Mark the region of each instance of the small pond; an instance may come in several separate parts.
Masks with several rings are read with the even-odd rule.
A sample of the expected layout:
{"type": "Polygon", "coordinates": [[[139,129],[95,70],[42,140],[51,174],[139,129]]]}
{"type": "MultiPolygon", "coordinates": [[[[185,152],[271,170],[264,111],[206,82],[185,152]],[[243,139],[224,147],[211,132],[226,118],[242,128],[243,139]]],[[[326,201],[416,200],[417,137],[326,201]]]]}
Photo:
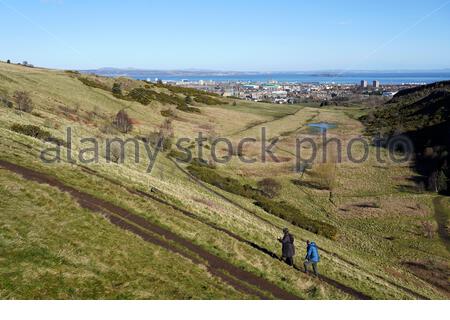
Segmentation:
{"type": "Polygon", "coordinates": [[[333,129],[337,127],[337,125],[333,123],[320,122],[318,123],[311,123],[306,125],[314,132],[318,132],[322,133],[328,130],[329,129],[333,129]]]}

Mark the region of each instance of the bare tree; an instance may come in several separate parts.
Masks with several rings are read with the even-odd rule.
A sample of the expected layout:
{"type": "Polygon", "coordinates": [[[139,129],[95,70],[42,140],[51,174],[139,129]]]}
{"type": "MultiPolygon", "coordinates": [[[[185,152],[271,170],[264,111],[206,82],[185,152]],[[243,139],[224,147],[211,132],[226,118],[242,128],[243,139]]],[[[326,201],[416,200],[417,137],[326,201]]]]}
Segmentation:
{"type": "Polygon", "coordinates": [[[171,149],[173,143],[174,131],[172,124],[172,120],[170,118],[166,118],[160,126],[158,135],[159,139],[162,139],[162,151],[166,151],[171,149]]]}
{"type": "Polygon", "coordinates": [[[440,171],[435,171],[429,176],[428,181],[428,189],[437,193],[448,190],[447,189],[447,180],[448,180],[443,170],[438,170],[440,171]]]}
{"type": "Polygon", "coordinates": [[[119,131],[123,133],[127,133],[131,131],[133,127],[131,119],[125,110],[120,110],[117,114],[114,119],[113,124],[119,131]]]}
{"type": "Polygon", "coordinates": [[[31,112],[33,109],[33,103],[31,98],[28,92],[24,91],[15,91],[14,95],[13,96],[14,100],[16,103],[19,110],[26,112],[31,112]]]}
{"type": "Polygon", "coordinates": [[[170,118],[166,118],[160,126],[160,132],[166,137],[173,137],[174,135],[174,130],[172,125],[172,121],[170,118]]]}

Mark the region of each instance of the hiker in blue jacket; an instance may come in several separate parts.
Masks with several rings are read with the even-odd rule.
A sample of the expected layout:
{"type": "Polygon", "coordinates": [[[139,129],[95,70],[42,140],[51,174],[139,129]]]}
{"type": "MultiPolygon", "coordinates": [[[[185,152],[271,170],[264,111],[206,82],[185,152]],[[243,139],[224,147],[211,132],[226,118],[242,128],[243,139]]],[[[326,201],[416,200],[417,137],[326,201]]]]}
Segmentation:
{"type": "Polygon", "coordinates": [[[305,273],[308,273],[308,267],[311,263],[313,268],[314,274],[316,276],[318,276],[317,264],[320,260],[320,259],[317,246],[316,246],[315,242],[311,242],[307,239],[307,253],[305,257],[304,267],[305,271],[305,273]]]}

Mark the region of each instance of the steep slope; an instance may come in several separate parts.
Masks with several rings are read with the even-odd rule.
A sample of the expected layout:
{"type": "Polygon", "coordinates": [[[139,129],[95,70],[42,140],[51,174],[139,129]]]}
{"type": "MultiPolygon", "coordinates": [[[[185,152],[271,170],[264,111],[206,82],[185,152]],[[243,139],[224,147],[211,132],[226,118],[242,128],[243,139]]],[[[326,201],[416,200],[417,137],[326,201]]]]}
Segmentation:
{"type": "Polygon", "coordinates": [[[443,175],[450,176],[448,164],[450,160],[449,154],[450,148],[450,81],[444,81],[401,91],[383,106],[378,108],[369,116],[362,118],[368,126],[368,133],[373,134],[383,133],[389,135],[404,134],[410,138],[414,144],[416,156],[416,166],[419,172],[429,178],[427,183],[430,189],[439,189],[438,191],[446,192],[450,191],[449,182],[441,181],[438,187],[435,180],[443,175]]]}

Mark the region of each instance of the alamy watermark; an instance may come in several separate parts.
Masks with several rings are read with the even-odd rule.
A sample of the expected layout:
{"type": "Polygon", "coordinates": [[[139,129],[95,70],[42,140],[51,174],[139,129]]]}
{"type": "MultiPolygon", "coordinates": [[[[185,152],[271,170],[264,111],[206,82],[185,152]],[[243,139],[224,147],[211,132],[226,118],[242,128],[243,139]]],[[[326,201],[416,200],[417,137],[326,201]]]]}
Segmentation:
{"type": "MultiPolygon", "coordinates": [[[[380,135],[370,138],[359,136],[344,140],[334,137],[329,137],[325,129],[318,135],[295,136],[295,146],[293,150],[287,150],[295,159],[295,171],[302,171],[306,163],[313,163],[318,161],[327,162],[329,157],[328,151],[333,149],[333,162],[342,163],[344,153],[348,162],[360,164],[368,160],[371,152],[375,151],[375,158],[377,162],[383,164],[388,160],[395,163],[405,163],[411,160],[414,153],[413,142],[406,135],[398,135],[387,138],[380,135]],[[307,155],[302,151],[303,147],[309,151],[307,155]],[[382,149],[387,150],[387,158],[383,154],[382,149]],[[354,149],[359,145],[359,151],[355,154],[354,149]]],[[[66,131],[65,150],[61,144],[55,144],[42,150],[39,158],[45,163],[61,162],[61,154],[65,151],[68,162],[86,164],[98,163],[102,153],[107,163],[124,163],[127,157],[131,158],[136,163],[142,161],[141,154],[145,154],[144,158],[147,162],[147,173],[152,171],[158,155],[163,149],[165,138],[161,133],[151,142],[140,137],[114,137],[103,139],[95,137],[81,137],[77,143],[78,149],[74,151],[72,128],[68,127],[66,131]],[[133,148],[133,153],[127,152],[127,148],[133,148]]],[[[174,157],[177,162],[190,163],[195,159],[200,161],[224,164],[230,162],[235,155],[241,163],[248,164],[272,162],[277,163],[282,162],[275,151],[280,143],[281,137],[268,138],[266,127],[261,127],[260,137],[245,137],[234,143],[229,138],[221,137],[208,138],[203,132],[198,132],[197,138],[182,137],[177,139],[174,145],[176,152],[174,157]],[[245,154],[246,146],[256,146],[260,153],[252,157],[245,154]],[[206,152],[210,155],[205,159],[206,152]],[[210,147],[205,147],[208,142],[210,147]],[[219,156],[218,150],[222,151],[219,156]]]]}

